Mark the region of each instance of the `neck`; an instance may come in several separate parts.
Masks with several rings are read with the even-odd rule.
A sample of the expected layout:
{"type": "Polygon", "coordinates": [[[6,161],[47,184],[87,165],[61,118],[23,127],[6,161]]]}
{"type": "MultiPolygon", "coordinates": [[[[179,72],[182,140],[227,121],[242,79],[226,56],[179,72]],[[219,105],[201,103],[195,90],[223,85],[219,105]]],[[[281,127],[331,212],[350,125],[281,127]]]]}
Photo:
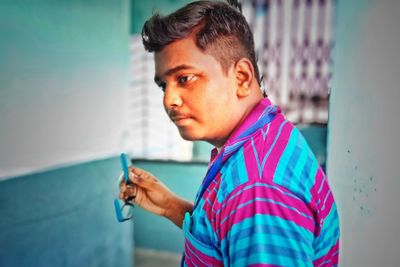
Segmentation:
{"type": "Polygon", "coordinates": [[[210,145],[211,144],[217,149],[218,153],[222,150],[223,146],[225,145],[229,138],[235,130],[239,127],[254,108],[263,98],[263,96],[260,90],[260,94],[255,94],[245,99],[241,99],[246,102],[242,102],[239,108],[242,110],[238,117],[237,123],[236,123],[234,128],[230,131],[229,135],[226,138],[217,140],[209,141],[210,145]]]}

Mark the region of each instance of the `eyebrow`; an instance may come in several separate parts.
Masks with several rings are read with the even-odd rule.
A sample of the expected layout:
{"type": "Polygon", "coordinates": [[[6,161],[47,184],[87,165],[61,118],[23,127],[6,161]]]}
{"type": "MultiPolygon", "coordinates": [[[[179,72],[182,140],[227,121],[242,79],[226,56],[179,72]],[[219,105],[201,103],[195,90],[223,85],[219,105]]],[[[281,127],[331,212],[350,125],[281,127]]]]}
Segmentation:
{"type": "MultiPolygon", "coordinates": [[[[173,68],[169,69],[165,72],[163,76],[169,76],[177,72],[182,70],[193,69],[193,67],[189,65],[183,64],[181,65],[179,65],[173,68]]],[[[161,80],[160,76],[156,75],[155,75],[154,79],[155,83],[157,83],[158,84],[161,80]]]]}

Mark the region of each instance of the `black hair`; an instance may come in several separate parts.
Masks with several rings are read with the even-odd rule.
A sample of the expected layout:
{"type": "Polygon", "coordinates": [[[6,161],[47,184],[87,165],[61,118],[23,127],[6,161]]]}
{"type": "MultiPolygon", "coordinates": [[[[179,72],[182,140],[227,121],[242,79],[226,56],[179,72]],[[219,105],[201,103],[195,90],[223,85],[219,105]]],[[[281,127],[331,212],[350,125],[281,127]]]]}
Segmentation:
{"type": "Polygon", "coordinates": [[[171,14],[167,16],[163,16],[156,12],[149,20],[145,22],[142,31],[142,39],[145,49],[149,52],[159,52],[166,46],[174,41],[186,38],[191,34],[195,34],[195,40],[197,47],[215,57],[220,63],[224,71],[227,71],[231,65],[242,58],[248,58],[251,62],[255,71],[256,80],[260,85],[260,77],[255,54],[253,34],[245,18],[238,9],[240,9],[240,5],[233,5],[220,1],[197,1],[187,5],[171,14]]]}

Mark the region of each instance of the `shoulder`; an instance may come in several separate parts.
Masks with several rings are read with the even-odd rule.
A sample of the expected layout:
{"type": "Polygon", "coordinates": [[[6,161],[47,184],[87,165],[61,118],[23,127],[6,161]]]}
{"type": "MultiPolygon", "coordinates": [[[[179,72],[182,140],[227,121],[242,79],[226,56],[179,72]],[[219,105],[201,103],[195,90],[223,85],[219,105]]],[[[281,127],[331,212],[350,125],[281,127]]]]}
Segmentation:
{"type": "Polygon", "coordinates": [[[261,128],[249,138],[237,152],[228,159],[221,170],[221,180],[219,201],[223,199],[235,189],[246,183],[266,183],[282,187],[292,192],[302,198],[304,202],[308,203],[311,198],[311,194],[310,190],[315,182],[315,178],[319,169],[319,165],[313,153],[302,134],[292,123],[288,121],[281,114],[270,123],[261,128]]]}

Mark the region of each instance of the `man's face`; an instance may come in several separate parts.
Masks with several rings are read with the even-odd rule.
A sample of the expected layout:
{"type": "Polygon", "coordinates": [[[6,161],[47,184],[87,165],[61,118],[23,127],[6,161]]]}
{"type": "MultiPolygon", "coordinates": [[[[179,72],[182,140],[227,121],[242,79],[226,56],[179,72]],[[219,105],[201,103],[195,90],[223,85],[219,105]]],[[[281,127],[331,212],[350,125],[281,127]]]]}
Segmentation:
{"type": "Polygon", "coordinates": [[[212,56],[200,50],[195,44],[194,40],[190,37],[172,43],[167,46],[160,52],[156,52],[154,57],[155,63],[155,81],[164,91],[164,106],[170,118],[178,128],[182,137],[187,140],[205,140],[216,146],[222,146],[232,131],[236,127],[237,121],[237,110],[235,106],[237,102],[236,89],[236,85],[233,68],[232,66],[227,73],[224,72],[219,62],[212,56]]]}

